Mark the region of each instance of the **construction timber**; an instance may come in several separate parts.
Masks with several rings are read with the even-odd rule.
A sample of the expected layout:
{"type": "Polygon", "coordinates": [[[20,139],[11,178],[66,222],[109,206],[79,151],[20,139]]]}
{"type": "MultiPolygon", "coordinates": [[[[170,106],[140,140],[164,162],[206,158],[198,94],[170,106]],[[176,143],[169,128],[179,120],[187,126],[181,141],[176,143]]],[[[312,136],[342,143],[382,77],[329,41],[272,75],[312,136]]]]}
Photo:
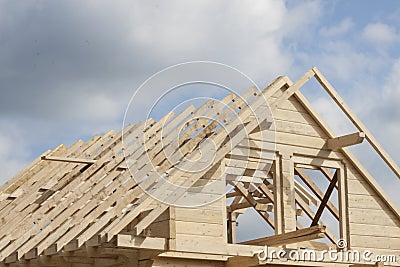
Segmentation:
{"type": "Polygon", "coordinates": [[[261,91],[251,88],[241,96],[230,94],[220,101],[228,108],[220,109],[218,104],[210,101],[197,108],[191,106],[178,115],[170,113],[158,121],[152,119],[127,127],[118,133],[111,131],[103,135],[96,135],[85,143],[81,140],[70,146],[61,145],[44,153],[0,187],[0,266],[217,266],[375,266],[400,266],[400,212],[398,208],[367,170],[347,148],[367,141],[399,179],[400,168],[347,105],[318,69],[313,68],[294,83],[287,77],[279,77],[261,91]],[[232,190],[208,204],[195,207],[174,206],[157,200],[148,194],[148,190],[160,191],[166,183],[159,179],[160,175],[177,185],[193,188],[219,179],[232,190]],[[358,131],[337,137],[299,90],[314,77],[354,125],[358,131]],[[262,258],[266,246],[270,250],[300,251],[315,250],[319,257],[322,251],[369,251],[374,255],[397,256],[396,261],[382,262],[372,256],[370,262],[353,259],[308,260],[298,261],[279,258],[277,254],[262,258]],[[249,209],[254,209],[275,234],[241,242],[237,241],[237,220],[249,209]],[[175,165],[185,159],[197,159],[205,139],[212,140],[216,148],[212,162],[196,173],[185,173],[175,165]],[[267,100],[274,119],[274,141],[262,138],[263,131],[270,131],[269,126],[261,127],[270,119],[261,115],[255,120],[250,109],[258,110],[262,105],[261,97],[267,100]],[[173,155],[175,162],[166,159],[167,155],[173,155]],[[333,218],[329,223],[322,220],[326,217],[333,218]],[[177,138],[180,129],[186,132],[177,138]],[[269,159],[259,155],[272,155],[269,159]]]}

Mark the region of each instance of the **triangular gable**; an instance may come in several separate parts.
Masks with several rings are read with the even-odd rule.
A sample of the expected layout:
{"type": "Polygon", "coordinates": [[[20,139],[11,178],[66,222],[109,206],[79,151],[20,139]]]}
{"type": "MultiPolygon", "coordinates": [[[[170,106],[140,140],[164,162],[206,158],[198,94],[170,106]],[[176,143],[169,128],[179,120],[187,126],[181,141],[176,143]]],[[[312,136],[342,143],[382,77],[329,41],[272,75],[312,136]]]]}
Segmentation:
{"type": "MultiPolygon", "coordinates": [[[[337,151],[326,151],[324,156],[330,156],[342,159],[347,168],[347,198],[350,247],[354,249],[371,249],[378,252],[391,252],[400,250],[400,214],[398,208],[390,199],[384,191],[351,152],[346,148],[341,148],[337,151]]],[[[296,91],[291,97],[280,105],[275,115],[277,122],[277,143],[288,144],[297,147],[306,154],[311,151],[302,148],[318,149],[321,156],[328,139],[336,137],[332,131],[300,92],[296,91]],[[283,118],[288,123],[279,123],[283,118]],[[285,133],[290,131],[290,137],[285,133]]],[[[346,105],[333,88],[316,68],[313,68],[317,79],[346,113],[355,124],[355,126],[366,133],[366,138],[383,158],[398,176],[398,167],[378,143],[373,136],[346,105]]],[[[282,92],[277,91],[272,98],[276,98],[282,92]]]]}

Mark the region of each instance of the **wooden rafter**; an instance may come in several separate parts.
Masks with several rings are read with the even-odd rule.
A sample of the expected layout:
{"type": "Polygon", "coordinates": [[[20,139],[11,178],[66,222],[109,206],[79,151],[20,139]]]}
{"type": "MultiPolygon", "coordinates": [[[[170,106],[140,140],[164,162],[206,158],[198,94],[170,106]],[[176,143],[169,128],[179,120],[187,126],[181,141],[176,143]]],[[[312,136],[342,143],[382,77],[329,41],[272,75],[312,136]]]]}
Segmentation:
{"type": "Polygon", "coordinates": [[[364,133],[366,138],[371,145],[397,176],[400,180],[400,169],[396,162],[395,162],[383,148],[368,129],[359,119],[346,103],[336,91],[321,72],[315,67],[312,68],[315,74],[315,77],[320,83],[326,91],[332,98],[341,109],[358,129],[360,131],[364,133]]]}

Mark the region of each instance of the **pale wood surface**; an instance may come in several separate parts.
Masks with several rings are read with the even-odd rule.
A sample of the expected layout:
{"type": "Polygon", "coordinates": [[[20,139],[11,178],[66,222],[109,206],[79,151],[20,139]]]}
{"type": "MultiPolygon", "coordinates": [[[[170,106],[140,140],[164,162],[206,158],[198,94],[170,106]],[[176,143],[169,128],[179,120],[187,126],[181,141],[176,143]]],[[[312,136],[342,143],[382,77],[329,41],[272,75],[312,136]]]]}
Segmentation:
{"type": "MultiPolygon", "coordinates": [[[[13,265],[42,266],[159,266],[169,265],[219,266],[256,263],[251,257],[261,247],[226,243],[228,223],[231,229],[230,240],[234,243],[236,218],[248,208],[254,208],[279,235],[264,238],[271,245],[299,244],[299,246],[325,247],[311,240],[326,236],[333,244],[337,239],[331,231],[323,226],[324,232],[311,232],[297,221],[298,216],[305,216],[311,220],[315,219],[315,208],[323,199],[324,191],[305,173],[304,168],[319,171],[330,181],[333,177],[330,168],[339,171],[339,182],[333,189],[338,191],[338,206],[326,200],[326,208],[338,222],[340,237],[348,241],[350,248],[369,249],[387,254],[400,251],[400,217],[398,209],[367,171],[345,147],[362,142],[364,136],[393,171],[399,176],[399,168],[315,67],[294,83],[286,77],[279,77],[261,92],[252,87],[242,97],[231,93],[220,101],[209,100],[197,109],[191,106],[179,114],[168,113],[157,122],[152,119],[127,127],[118,133],[112,131],[84,142],[80,140],[69,147],[62,145],[43,154],[0,187],[0,261],[13,265]],[[298,90],[314,76],[361,132],[339,137],[335,136],[298,90]],[[181,186],[194,187],[222,180],[235,188],[226,198],[234,198],[227,208],[225,197],[210,204],[195,208],[171,207],[155,200],[142,190],[151,188],[157,196],[165,196],[167,201],[173,202],[181,197],[191,197],[196,189],[177,191],[165,181],[181,186]],[[174,167],[192,168],[196,166],[188,160],[199,160],[198,164],[206,162],[207,157],[201,158],[204,151],[215,156],[213,163],[197,173],[189,174],[174,167]],[[274,138],[264,135],[273,131],[259,123],[265,121],[268,112],[272,112],[275,121],[274,138]],[[215,147],[205,142],[206,138],[212,140],[215,147]],[[305,186],[294,179],[296,173],[305,186]],[[158,180],[161,174],[165,176],[165,180],[158,180]],[[175,138],[182,129],[183,134],[175,138]],[[207,255],[207,261],[200,258],[207,255]]],[[[214,190],[203,191],[205,198],[221,193],[214,190]]]]}

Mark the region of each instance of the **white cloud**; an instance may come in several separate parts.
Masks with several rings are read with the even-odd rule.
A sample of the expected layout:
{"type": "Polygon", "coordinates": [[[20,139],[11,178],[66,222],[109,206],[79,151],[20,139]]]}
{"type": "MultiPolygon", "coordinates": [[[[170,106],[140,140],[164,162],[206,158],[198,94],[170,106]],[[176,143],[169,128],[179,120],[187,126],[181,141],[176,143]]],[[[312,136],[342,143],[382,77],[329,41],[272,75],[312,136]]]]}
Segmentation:
{"type": "Polygon", "coordinates": [[[365,73],[358,71],[361,69],[365,70],[373,68],[379,63],[379,60],[375,60],[371,57],[356,50],[354,46],[350,43],[346,41],[327,41],[324,46],[324,51],[319,53],[321,53],[318,58],[319,63],[323,66],[329,71],[329,75],[330,79],[338,79],[342,81],[350,82],[357,78],[357,75],[363,74],[365,73]]]}
{"type": "Polygon", "coordinates": [[[255,1],[250,5],[241,1],[176,1],[120,1],[116,4],[105,1],[61,1],[43,4],[41,1],[26,5],[15,2],[2,2],[0,10],[1,15],[0,33],[7,41],[2,44],[0,58],[4,59],[4,71],[0,79],[5,91],[4,98],[0,99],[1,119],[10,118],[19,120],[14,133],[0,132],[0,145],[4,146],[2,157],[4,166],[1,170],[1,177],[8,176],[33,157],[29,154],[33,146],[38,154],[43,147],[53,147],[62,142],[69,142],[97,132],[120,127],[124,109],[133,90],[148,77],[166,66],[191,60],[210,60],[232,65],[247,74],[263,86],[279,75],[287,73],[294,61],[282,41],[286,37],[295,38],[300,32],[314,24],[320,13],[320,4],[316,1],[306,1],[289,8],[284,0],[255,1]],[[22,142],[13,136],[23,136],[29,132],[29,137],[22,142]]]}
{"type": "Polygon", "coordinates": [[[231,1],[228,5],[224,2],[206,1],[186,1],[158,2],[157,9],[144,2],[138,2],[132,11],[131,22],[133,26],[130,34],[133,41],[142,47],[146,47],[147,52],[160,61],[170,64],[190,60],[213,60],[233,65],[247,73],[251,76],[264,75],[272,76],[287,69],[290,59],[284,54],[281,44],[281,35],[279,31],[284,25],[284,20],[290,14],[283,1],[276,0],[272,1],[256,1],[249,5],[241,1],[231,1]],[[274,62],[274,67],[264,62],[274,62]]]}
{"type": "Polygon", "coordinates": [[[373,44],[378,45],[383,45],[392,44],[399,41],[399,36],[395,28],[389,25],[382,23],[372,23],[367,25],[364,29],[362,33],[363,38],[367,41],[373,44]]]}
{"type": "Polygon", "coordinates": [[[319,32],[320,32],[321,35],[325,37],[337,37],[343,35],[347,33],[354,27],[354,23],[352,19],[350,18],[345,18],[347,19],[343,19],[339,24],[329,27],[322,27],[319,32]]]}
{"type": "Polygon", "coordinates": [[[30,161],[30,152],[27,146],[25,137],[27,134],[22,134],[18,127],[13,123],[9,121],[0,121],[0,171],[0,184],[2,184],[8,179],[12,177],[30,161]]]}

